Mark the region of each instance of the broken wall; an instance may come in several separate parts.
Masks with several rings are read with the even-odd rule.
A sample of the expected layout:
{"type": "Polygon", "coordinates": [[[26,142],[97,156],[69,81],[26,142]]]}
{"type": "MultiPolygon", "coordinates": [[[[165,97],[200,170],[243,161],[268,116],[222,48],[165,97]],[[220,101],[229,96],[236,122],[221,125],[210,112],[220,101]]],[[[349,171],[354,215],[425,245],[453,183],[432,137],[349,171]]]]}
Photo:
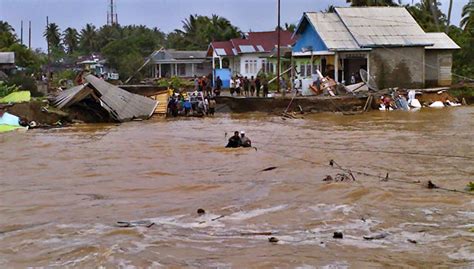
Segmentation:
{"type": "Polygon", "coordinates": [[[424,65],[425,59],[425,51],[424,47],[403,47],[401,48],[374,48],[369,55],[370,59],[370,73],[374,78],[379,88],[399,87],[410,88],[423,88],[425,81],[424,65]]]}

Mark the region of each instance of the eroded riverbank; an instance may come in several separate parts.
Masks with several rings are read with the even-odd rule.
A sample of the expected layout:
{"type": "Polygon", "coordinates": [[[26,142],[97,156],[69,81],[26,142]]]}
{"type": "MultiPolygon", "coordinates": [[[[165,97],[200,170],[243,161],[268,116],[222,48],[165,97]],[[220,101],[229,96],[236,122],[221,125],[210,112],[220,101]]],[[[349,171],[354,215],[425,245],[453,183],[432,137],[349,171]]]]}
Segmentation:
{"type": "Polygon", "coordinates": [[[0,266],[5,267],[45,266],[50,267],[88,267],[130,265],[141,267],[257,267],[261,268],[309,266],[398,267],[474,267],[474,234],[468,231],[474,224],[474,198],[470,195],[423,188],[420,184],[404,184],[393,181],[383,182],[376,178],[356,174],[356,182],[322,182],[324,176],[340,172],[327,164],[332,158],[342,165],[365,172],[407,181],[430,180],[441,186],[462,190],[474,177],[473,106],[438,110],[426,109],[416,113],[398,112],[375,112],[351,116],[328,114],[305,115],[305,119],[285,120],[263,114],[228,114],[213,118],[133,122],[120,125],[82,125],[60,129],[33,130],[25,134],[7,134],[0,136],[2,175],[0,182],[0,266]],[[258,150],[224,149],[226,139],[224,134],[235,130],[245,130],[258,150]],[[153,227],[117,228],[114,223],[124,220],[149,220],[156,223],[153,227]],[[280,241],[276,244],[270,244],[266,235],[247,235],[256,232],[272,232],[280,241]],[[383,233],[389,233],[384,239],[367,241],[362,236],[383,233]],[[332,239],[334,231],[343,231],[344,239],[332,239]],[[199,217],[196,213],[197,208],[204,208],[209,214],[199,217]],[[270,166],[277,166],[275,170],[260,172],[270,166]]]}

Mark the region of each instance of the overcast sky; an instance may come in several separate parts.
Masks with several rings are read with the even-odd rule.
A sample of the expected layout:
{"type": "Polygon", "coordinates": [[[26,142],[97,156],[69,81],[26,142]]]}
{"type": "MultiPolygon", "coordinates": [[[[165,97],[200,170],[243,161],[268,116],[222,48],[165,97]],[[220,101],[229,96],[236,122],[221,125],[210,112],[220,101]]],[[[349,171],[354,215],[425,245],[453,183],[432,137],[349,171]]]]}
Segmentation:
{"type": "MultiPolygon", "coordinates": [[[[152,27],[157,27],[167,33],[182,26],[181,21],[191,14],[209,15],[214,14],[225,17],[243,31],[260,31],[274,29],[277,20],[276,15],[276,0],[116,0],[119,23],[123,25],[136,24],[142,24],[152,27]]],[[[80,29],[87,23],[91,23],[99,27],[107,23],[107,17],[108,0],[0,0],[0,20],[8,21],[15,29],[19,38],[21,20],[24,20],[24,43],[27,44],[28,32],[28,20],[32,20],[32,47],[37,48],[46,48],[46,42],[42,36],[46,22],[46,16],[50,16],[48,21],[57,23],[61,30],[71,27],[80,29]]],[[[318,11],[326,9],[329,5],[342,6],[347,6],[346,0],[281,0],[282,10],[282,23],[297,23],[305,11],[318,11]]],[[[460,20],[462,8],[469,0],[454,0],[452,23],[458,25],[460,20]]],[[[447,12],[449,0],[440,0],[443,12],[447,12]]],[[[404,0],[405,3],[417,2],[417,0],[404,0]]]]}

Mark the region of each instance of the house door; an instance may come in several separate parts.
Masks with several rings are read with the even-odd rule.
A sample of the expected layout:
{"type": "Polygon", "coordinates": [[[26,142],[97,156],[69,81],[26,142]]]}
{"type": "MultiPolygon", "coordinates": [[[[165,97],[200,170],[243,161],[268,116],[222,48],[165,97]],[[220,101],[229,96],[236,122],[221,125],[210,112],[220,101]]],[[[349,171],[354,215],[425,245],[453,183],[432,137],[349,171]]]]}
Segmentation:
{"type": "Polygon", "coordinates": [[[344,59],[344,76],[345,84],[348,85],[352,84],[351,82],[351,78],[354,74],[355,79],[355,83],[358,83],[362,81],[360,77],[360,69],[368,70],[367,69],[367,59],[363,58],[346,58],[348,59],[344,59]]]}

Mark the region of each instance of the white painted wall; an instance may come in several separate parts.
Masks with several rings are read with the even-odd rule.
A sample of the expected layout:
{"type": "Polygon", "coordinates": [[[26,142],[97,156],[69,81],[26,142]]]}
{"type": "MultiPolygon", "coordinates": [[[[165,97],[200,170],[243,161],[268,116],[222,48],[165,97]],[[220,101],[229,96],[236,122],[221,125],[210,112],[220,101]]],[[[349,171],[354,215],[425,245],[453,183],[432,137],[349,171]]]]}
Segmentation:
{"type": "Polygon", "coordinates": [[[266,60],[267,59],[261,58],[259,58],[264,56],[261,54],[245,54],[240,56],[240,74],[245,77],[246,75],[249,79],[252,76],[256,77],[256,76],[262,67],[262,62],[266,60]],[[251,68],[249,63],[249,67],[246,71],[246,61],[251,61],[252,63],[256,62],[256,66],[255,68],[251,68]]]}

